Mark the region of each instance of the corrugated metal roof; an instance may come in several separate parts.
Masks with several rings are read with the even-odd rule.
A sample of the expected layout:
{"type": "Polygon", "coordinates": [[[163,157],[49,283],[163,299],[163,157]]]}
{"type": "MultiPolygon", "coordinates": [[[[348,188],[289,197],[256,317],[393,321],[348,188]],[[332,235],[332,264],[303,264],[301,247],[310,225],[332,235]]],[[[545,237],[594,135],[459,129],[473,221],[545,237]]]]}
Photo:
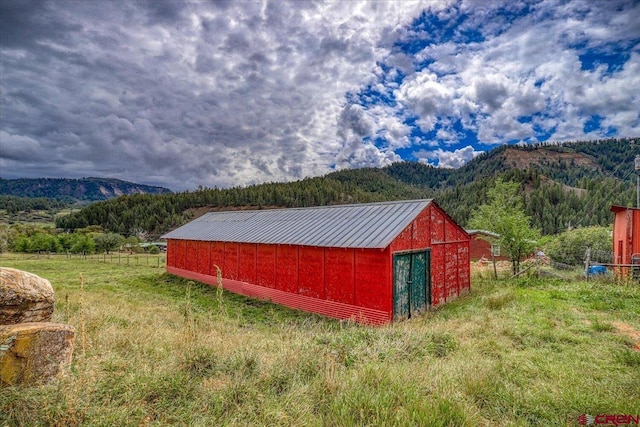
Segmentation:
{"type": "Polygon", "coordinates": [[[431,203],[431,199],[416,200],[287,209],[210,212],[179,228],[162,236],[167,239],[175,239],[209,241],[221,241],[245,243],[284,244],[329,247],[360,248],[384,248],[431,203]]]}

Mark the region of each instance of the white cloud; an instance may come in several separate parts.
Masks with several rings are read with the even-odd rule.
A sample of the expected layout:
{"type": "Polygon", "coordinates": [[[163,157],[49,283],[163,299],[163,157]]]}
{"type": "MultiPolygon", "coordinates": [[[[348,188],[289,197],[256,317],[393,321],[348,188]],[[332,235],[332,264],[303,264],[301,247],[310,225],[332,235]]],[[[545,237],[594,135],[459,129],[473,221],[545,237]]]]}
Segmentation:
{"type": "Polygon", "coordinates": [[[471,146],[466,146],[466,147],[452,151],[446,151],[439,148],[431,151],[423,150],[413,153],[419,161],[426,164],[433,164],[443,168],[459,168],[467,163],[477,156],[483,153],[483,151],[477,151],[471,146]],[[433,162],[435,160],[438,162],[433,162]]]}

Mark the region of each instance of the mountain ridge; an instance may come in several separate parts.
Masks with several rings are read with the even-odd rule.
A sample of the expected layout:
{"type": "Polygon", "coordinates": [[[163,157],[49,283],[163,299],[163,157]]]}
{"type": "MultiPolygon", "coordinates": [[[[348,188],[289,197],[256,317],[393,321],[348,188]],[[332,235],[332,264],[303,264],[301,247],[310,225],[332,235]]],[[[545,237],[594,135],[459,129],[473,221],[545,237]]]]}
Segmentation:
{"type": "Polygon", "coordinates": [[[91,202],[111,199],[122,195],[143,194],[169,194],[173,191],[163,187],[140,184],[113,178],[85,177],[87,178],[29,178],[7,179],[0,178],[0,195],[34,198],[50,198],[61,200],[80,202],[91,202]]]}

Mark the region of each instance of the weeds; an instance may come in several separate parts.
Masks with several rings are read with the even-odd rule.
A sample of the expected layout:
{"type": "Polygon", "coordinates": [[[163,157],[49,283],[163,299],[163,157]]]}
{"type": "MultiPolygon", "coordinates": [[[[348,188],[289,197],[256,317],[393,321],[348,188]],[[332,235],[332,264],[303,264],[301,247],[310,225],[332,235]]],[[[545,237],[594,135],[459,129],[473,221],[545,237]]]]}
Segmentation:
{"type": "Polygon", "coordinates": [[[75,358],[67,375],[54,385],[30,388],[6,387],[0,393],[0,425],[282,425],[338,426],[393,425],[461,426],[566,425],[568,418],[584,413],[633,413],[640,398],[640,352],[634,349],[635,342],[613,329],[620,321],[640,330],[640,289],[632,286],[524,277],[512,282],[481,280],[473,283],[473,294],[410,321],[375,328],[332,320],[227,293],[223,289],[156,273],[158,269],[97,264],[78,288],[78,272],[86,269],[86,260],[17,260],[11,265],[49,278],[60,298],[54,318],[66,320],[80,330],[84,323],[86,355],[75,358]]]}
{"type": "Polygon", "coordinates": [[[494,310],[498,310],[503,308],[511,303],[516,300],[516,293],[512,290],[505,290],[497,293],[489,295],[483,298],[484,303],[489,309],[494,310]]]}

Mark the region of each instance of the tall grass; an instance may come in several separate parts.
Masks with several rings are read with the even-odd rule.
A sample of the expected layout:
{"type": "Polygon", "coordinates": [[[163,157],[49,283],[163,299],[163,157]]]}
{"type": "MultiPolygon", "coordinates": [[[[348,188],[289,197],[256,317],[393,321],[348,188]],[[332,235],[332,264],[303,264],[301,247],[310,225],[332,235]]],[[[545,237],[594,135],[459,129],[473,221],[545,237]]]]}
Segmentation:
{"type": "Polygon", "coordinates": [[[223,296],[216,288],[162,274],[157,268],[54,259],[50,260],[11,260],[10,266],[27,270],[50,279],[58,296],[54,320],[73,324],[78,329],[84,320],[86,333],[86,351],[76,351],[69,373],[56,383],[35,388],[11,387],[0,390],[0,426],[159,425],[298,425],[383,426],[410,425],[443,426],[577,425],[577,416],[584,413],[636,414],[640,400],[640,358],[632,340],[611,326],[620,321],[640,330],[640,289],[636,286],[571,281],[529,279],[518,281],[474,280],[472,294],[413,320],[376,328],[327,319],[227,293],[223,296]],[[82,290],[77,278],[83,274],[82,290]]]}

